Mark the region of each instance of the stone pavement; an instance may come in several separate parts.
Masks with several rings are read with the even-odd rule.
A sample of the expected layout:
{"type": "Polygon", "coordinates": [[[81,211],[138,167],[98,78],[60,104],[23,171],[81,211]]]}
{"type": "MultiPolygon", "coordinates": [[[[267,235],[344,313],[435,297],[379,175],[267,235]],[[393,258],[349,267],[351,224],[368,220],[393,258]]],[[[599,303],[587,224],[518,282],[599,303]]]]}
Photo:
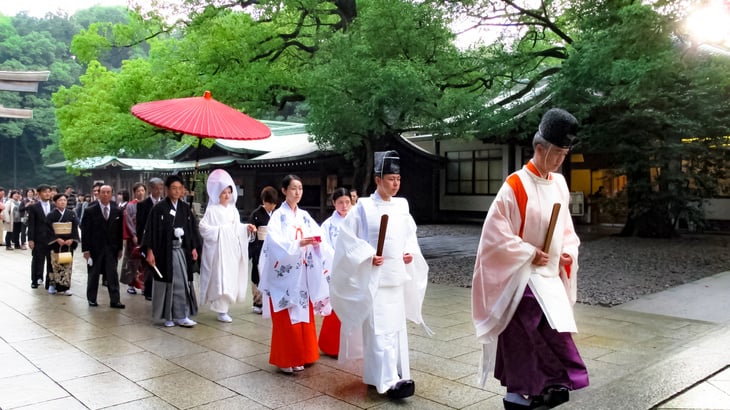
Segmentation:
{"type": "MultiPolygon", "coordinates": [[[[151,324],[149,303],[140,295],[121,294],[127,310],[109,309],[106,288],[99,288],[99,308],[88,307],[85,298],[86,275],[82,257],[76,254],[73,296],[48,295],[44,289],[29,288],[30,251],[0,251],[0,397],[0,408],[82,409],[86,408],[183,409],[358,409],[412,408],[417,409],[501,409],[503,390],[492,378],[483,390],[475,382],[479,352],[470,318],[470,289],[438,285],[429,286],[424,308],[426,322],[436,334],[429,338],[419,326],[409,325],[412,373],[416,384],[416,397],[393,403],[360,382],[361,363],[340,364],[326,356],[300,374],[284,375],[268,364],[270,322],[250,312],[250,303],[232,309],[233,324],[219,323],[213,313],[202,307],[196,328],[165,328],[151,324]]],[[[699,408],[730,409],[730,345],[729,310],[721,312],[724,322],[667,316],[621,307],[610,308],[578,305],[576,311],[580,333],[574,336],[589,369],[591,387],[571,394],[571,401],[559,408],[586,409],[684,409],[699,408]]],[[[693,300],[678,292],[672,298],[674,304],[690,304],[704,298],[698,293],[691,293],[693,300]]]]}

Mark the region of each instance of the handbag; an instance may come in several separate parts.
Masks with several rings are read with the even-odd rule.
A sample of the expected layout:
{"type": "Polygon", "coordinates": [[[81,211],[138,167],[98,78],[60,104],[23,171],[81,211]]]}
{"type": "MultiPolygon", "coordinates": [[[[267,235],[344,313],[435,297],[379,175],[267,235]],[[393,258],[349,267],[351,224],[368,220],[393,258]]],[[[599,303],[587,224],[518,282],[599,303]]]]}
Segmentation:
{"type": "Polygon", "coordinates": [[[53,230],[56,235],[70,235],[72,232],[72,222],[53,222],[52,224],[53,230]]]}
{"type": "Polygon", "coordinates": [[[73,256],[71,251],[70,250],[70,246],[67,246],[68,250],[66,251],[62,251],[63,247],[64,246],[61,246],[57,255],[58,255],[58,263],[62,265],[69,264],[73,263],[73,256]]]}

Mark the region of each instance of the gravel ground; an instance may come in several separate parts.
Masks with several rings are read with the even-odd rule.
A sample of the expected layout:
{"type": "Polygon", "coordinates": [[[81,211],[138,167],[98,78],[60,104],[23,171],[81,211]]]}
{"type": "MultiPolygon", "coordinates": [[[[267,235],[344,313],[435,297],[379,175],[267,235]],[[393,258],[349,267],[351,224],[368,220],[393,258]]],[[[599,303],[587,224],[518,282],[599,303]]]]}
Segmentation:
{"type": "MultiPolygon", "coordinates": [[[[587,227],[577,226],[582,241],[579,258],[580,268],[578,280],[578,302],[594,305],[612,306],[624,303],[644,295],[653,293],[719,273],[730,270],[730,235],[686,235],[672,239],[625,238],[613,236],[608,232],[588,232],[587,227]]],[[[430,267],[429,276],[432,283],[450,284],[470,288],[476,250],[475,246],[481,231],[481,224],[467,225],[422,225],[418,227],[418,236],[430,267]],[[454,256],[430,255],[428,242],[449,243],[457,251],[462,243],[474,249],[460,249],[454,256]]]]}

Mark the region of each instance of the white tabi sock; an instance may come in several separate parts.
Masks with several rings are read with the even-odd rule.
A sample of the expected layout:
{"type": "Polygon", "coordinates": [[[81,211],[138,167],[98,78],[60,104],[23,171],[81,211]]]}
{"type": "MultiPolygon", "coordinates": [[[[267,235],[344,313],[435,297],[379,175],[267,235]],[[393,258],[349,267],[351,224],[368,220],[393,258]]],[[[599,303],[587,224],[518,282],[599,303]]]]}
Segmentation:
{"type": "Polygon", "coordinates": [[[505,396],[505,401],[522,405],[529,406],[532,402],[532,400],[525,397],[519,394],[515,393],[507,393],[505,396]]]}

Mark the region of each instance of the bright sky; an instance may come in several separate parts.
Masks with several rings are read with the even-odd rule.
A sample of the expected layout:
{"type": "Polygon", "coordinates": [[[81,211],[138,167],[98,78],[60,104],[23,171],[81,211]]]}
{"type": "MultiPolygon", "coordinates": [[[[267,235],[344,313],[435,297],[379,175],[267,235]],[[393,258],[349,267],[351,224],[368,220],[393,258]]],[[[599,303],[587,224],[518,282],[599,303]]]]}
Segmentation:
{"type": "Polygon", "coordinates": [[[85,9],[96,5],[105,6],[113,6],[118,5],[127,6],[128,0],[66,0],[62,1],[54,0],[0,0],[0,13],[7,16],[13,16],[22,11],[27,11],[31,16],[38,17],[44,17],[47,13],[56,11],[60,9],[65,11],[70,15],[81,9],[85,9]]]}

